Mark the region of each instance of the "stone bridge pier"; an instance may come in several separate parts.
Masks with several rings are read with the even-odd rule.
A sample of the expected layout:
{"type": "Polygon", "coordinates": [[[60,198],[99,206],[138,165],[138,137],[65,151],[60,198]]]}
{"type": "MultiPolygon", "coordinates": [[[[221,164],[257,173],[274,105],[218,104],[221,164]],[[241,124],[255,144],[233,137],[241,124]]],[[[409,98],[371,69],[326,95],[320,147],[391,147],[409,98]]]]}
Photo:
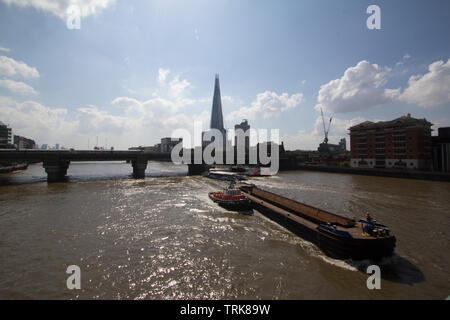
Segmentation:
{"type": "Polygon", "coordinates": [[[188,175],[192,176],[193,175],[200,175],[204,173],[204,172],[208,170],[208,165],[204,164],[188,164],[188,175]]]}
{"type": "Polygon", "coordinates": [[[49,160],[43,162],[43,166],[47,174],[47,181],[50,182],[56,182],[65,181],[70,161],[62,160],[49,160]]]}
{"type": "Polygon", "coordinates": [[[133,160],[131,161],[133,169],[133,177],[137,179],[144,179],[145,177],[145,173],[147,166],[148,161],[147,159],[143,159],[137,158],[139,159],[133,160]]]}
{"type": "MultiPolygon", "coordinates": [[[[51,183],[54,182],[62,182],[67,181],[67,171],[69,167],[70,161],[66,160],[47,160],[43,162],[43,166],[47,175],[47,182],[51,183]]],[[[149,160],[139,158],[131,161],[133,171],[133,177],[137,179],[144,179],[148,161],[149,160]]]]}

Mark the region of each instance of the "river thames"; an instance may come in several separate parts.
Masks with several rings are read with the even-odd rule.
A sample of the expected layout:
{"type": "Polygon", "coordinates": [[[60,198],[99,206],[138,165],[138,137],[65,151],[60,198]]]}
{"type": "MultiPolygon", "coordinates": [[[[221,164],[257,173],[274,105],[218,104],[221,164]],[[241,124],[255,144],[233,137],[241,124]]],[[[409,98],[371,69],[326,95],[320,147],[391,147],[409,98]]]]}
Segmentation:
{"type": "Polygon", "coordinates": [[[396,254],[379,262],[382,277],[380,290],[368,290],[366,268],[375,262],[330,259],[314,246],[269,220],[258,212],[248,216],[222,209],[208,198],[208,192],[223,188],[226,183],[199,176],[187,176],[187,167],[149,161],[145,180],[130,179],[131,164],[109,162],[104,163],[70,163],[68,183],[47,184],[45,172],[41,164],[30,165],[26,171],[0,175],[0,299],[7,299],[446,299],[450,294],[449,274],[447,268],[450,264],[450,183],[304,171],[281,172],[277,176],[252,178],[251,182],[265,189],[332,212],[359,219],[367,212],[391,228],[397,239],[396,254]],[[81,270],[81,290],[69,290],[66,286],[68,265],[78,265],[81,270]]]}

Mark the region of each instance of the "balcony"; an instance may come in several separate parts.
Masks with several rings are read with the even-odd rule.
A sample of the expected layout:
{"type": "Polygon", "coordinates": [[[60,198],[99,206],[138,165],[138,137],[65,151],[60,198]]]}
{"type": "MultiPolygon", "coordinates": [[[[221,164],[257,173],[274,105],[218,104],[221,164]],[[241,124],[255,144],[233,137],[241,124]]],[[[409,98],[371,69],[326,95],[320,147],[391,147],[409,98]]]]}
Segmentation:
{"type": "Polygon", "coordinates": [[[368,158],[368,154],[366,153],[358,153],[358,156],[356,157],[361,158],[368,158]]]}

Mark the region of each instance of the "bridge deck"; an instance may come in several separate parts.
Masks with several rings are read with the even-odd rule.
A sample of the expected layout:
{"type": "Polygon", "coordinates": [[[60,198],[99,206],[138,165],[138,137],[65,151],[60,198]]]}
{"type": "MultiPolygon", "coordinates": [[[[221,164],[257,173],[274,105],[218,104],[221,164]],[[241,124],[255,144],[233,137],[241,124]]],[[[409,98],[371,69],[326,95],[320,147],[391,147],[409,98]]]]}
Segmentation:
{"type": "Polygon", "coordinates": [[[171,153],[152,152],[142,151],[118,150],[109,151],[107,150],[32,150],[34,149],[26,150],[11,150],[7,149],[5,150],[0,150],[0,161],[50,161],[54,160],[65,161],[114,161],[137,160],[135,159],[144,160],[158,160],[167,161],[171,160],[171,153]]]}

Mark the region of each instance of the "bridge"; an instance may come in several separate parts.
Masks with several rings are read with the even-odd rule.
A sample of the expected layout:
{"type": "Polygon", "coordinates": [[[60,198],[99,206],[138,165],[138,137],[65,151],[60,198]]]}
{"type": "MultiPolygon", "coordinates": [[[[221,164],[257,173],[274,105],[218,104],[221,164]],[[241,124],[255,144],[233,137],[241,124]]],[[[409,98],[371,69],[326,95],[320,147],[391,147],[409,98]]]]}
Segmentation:
{"type": "MultiPolygon", "coordinates": [[[[130,162],[133,170],[133,177],[140,179],[145,178],[145,171],[149,160],[158,161],[171,161],[171,153],[158,152],[138,151],[77,150],[41,150],[29,149],[23,150],[8,149],[4,150],[0,150],[0,162],[42,162],[47,175],[47,181],[52,182],[63,181],[66,177],[70,162],[77,161],[125,161],[130,162]]],[[[188,164],[188,174],[192,175],[202,173],[205,168],[203,164],[188,164]]]]}

